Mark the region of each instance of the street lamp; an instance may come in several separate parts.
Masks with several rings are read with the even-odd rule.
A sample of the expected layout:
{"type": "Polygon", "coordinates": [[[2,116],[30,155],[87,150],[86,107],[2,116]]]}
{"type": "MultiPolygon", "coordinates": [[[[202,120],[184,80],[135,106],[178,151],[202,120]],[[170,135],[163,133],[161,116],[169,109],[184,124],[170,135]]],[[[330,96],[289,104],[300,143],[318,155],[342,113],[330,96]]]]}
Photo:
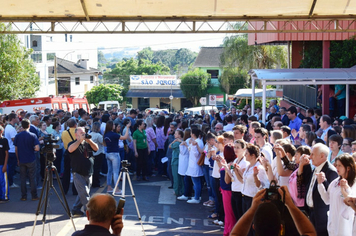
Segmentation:
{"type": "Polygon", "coordinates": [[[174,98],[172,94],[172,81],[171,84],[171,95],[169,96],[170,102],[170,112],[172,112],[172,106],[173,98],[174,98]]]}
{"type": "MultiPolygon", "coordinates": [[[[55,86],[55,95],[58,96],[58,85],[57,70],[57,57],[55,54],[54,59],[54,70],[55,86]]],[[[66,54],[65,55],[60,62],[61,63],[65,58],[68,54],[75,52],[76,51],[71,51],[66,54]]]]}

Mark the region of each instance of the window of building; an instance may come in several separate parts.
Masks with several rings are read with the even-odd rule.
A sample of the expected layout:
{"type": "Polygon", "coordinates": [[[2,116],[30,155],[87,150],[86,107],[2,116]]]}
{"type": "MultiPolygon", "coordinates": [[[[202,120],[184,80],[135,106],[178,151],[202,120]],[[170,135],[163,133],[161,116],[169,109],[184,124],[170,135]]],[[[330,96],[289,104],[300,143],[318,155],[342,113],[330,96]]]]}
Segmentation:
{"type": "Polygon", "coordinates": [[[31,54],[31,59],[36,63],[42,63],[42,54],[31,54]]]}
{"type": "Polygon", "coordinates": [[[82,58],[82,55],[80,54],[78,54],[77,57],[78,60],[82,58]]]}
{"type": "Polygon", "coordinates": [[[47,61],[54,61],[55,55],[55,53],[47,53],[47,61]]]}
{"type": "Polygon", "coordinates": [[[32,47],[37,47],[37,41],[35,39],[32,43],[32,47]]]}
{"type": "Polygon", "coordinates": [[[207,74],[208,72],[210,74],[212,79],[217,78],[218,78],[219,74],[219,70],[207,70],[207,74]]]}
{"type": "Polygon", "coordinates": [[[62,78],[58,78],[58,92],[61,96],[62,95],[70,94],[71,92],[70,78],[68,77],[60,77],[62,78]]]}
{"type": "Polygon", "coordinates": [[[80,85],[80,77],[76,77],[75,80],[75,85],[80,85]]]}
{"type": "Polygon", "coordinates": [[[90,76],[90,83],[94,83],[94,76],[90,76]]]}

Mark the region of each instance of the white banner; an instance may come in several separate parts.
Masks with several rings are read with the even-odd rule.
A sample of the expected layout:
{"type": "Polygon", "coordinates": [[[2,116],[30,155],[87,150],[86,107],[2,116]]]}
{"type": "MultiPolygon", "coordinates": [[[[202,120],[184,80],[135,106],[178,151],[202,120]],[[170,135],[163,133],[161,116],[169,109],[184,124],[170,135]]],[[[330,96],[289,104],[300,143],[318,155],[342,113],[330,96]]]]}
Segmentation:
{"type": "Polygon", "coordinates": [[[216,95],[209,95],[209,105],[211,105],[215,106],[216,104],[216,95]]]}
{"type": "Polygon", "coordinates": [[[174,86],[179,84],[178,80],[176,75],[131,75],[130,78],[130,85],[141,86],[174,86]]]}
{"type": "Polygon", "coordinates": [[[199,101],[201,105],[206,105],[206,97],[201,97],[199,101]]]}

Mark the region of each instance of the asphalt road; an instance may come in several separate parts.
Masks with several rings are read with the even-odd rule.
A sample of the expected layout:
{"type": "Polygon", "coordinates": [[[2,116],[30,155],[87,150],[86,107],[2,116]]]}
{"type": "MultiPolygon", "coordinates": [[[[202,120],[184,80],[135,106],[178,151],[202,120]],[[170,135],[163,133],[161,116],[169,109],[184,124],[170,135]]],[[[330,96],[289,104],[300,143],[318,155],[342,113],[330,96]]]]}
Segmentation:
{"type": "MultiPolygon", "coordinates": [[[[139,212],[140,212],[143,226],[146,235],[151,235],[170,236],[175,235],[179,236],[198,235],[222,235],[223,231],[220,227],[212,224],[213,221],[206,219],[212,209],[199,204],[189,204],[184,201],[176,201],[175,196],[172,189],[167,189],[171,182],[161,177],[151,177],[149,182],[132,180],[132,183],[139,212]]],[[[0,204],[0,235],[23,236],[31,235],[36,217],[36,213],[39,201],[31,201],[30,198],[26,201],[20,201],[21,194],[19,188],[10,189],[10,201],[6,203],[0,204]]],[[[50,190],[49,201],[47,208],[46,220],[43,227],[43,205],[41,212],[37,217],[37,223],[34,229],[34,235],[42,235],[42,230],[44,235],[51,235],[70,236],[74,231],[72,222],[68,216],[53,190],[50,190]]],[[[127,196],[124,211],[124,228],[121,236],[129,235],[132,236],[139,235],[143,235],[141,224],[139,220],[133,197],[127,196]]],[[[73,218],[73,222],[77,230],[83,229],[88,222],[85,216],[77,218],[73,218]]],[[[71,194],[71,187],[66,198],[71,209],[76,197],[71,194]]],[[[106,188],[91,188],[91,194],[105,192],[106,188]]],[[[207,191],[203,190],[201,203],[207,200],[207,191]]],[[[126,180],[126,195],[132,195],[127,180],[126,180]]],[[[57,181],[54,180],[55,189],[59,192],[57,181]]],[[[19,185],[19,174],[14,182],[19,185]]],[[[28,187],[28,197],[30,197],[30,190],[28,187]]],[[[104,176],[101,181],[105,183],[104,176]]],[[[117,196],[116,201],[121,197],[117,196]]],[[[40,195],[40,189],[37,194],[40,195]]]]}

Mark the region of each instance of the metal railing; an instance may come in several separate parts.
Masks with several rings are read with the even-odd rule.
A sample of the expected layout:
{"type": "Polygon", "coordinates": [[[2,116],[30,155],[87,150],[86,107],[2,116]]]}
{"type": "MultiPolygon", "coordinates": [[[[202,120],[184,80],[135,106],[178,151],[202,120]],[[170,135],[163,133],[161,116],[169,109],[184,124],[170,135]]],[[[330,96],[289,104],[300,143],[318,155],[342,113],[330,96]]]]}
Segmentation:
{"type": "Polygon", "coordinates": [[[317,91],[315,87],[314,86],[304,85],[284,85],[283,88],[283,97],[288,100],[295,104],[305,108],[315,108],[317,105],[317,101],[316,97],[317,95],[317,91]]]}

